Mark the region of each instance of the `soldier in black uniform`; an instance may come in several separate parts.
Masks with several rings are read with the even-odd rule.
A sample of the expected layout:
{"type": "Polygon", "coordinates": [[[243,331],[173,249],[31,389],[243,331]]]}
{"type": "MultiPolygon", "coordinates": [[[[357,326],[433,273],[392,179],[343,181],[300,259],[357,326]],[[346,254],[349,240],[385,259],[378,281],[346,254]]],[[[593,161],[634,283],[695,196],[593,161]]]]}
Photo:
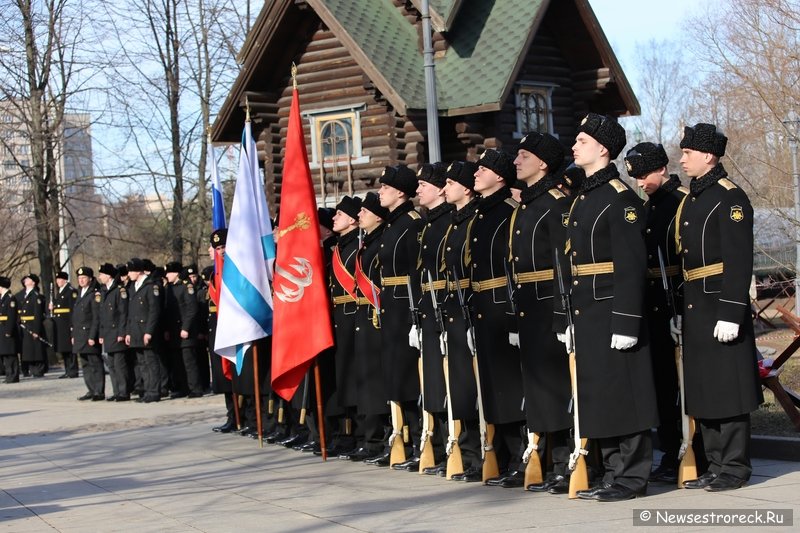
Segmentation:
{"type": "Polygon", "coordinates": [[[355,273],[357,304],[354,341],[357,393],[358,432],[356,449],[340,457],[355,461],[364,460],[379,466],[389,466],[389,455],[383,445],[387,433],[388,393],[384,383],[383,358],[376,355],[381,351],[381,336],[382,318],[380,311],[383,300],[380,287],[380,270],[378,264],[378,254],[384,230],[384,220],[389,214],[387,209],[382,207],[376,194],[371,192],[364,197],[359,215],[359,228],[365,233],[356,258],[355,273]]]}
{"type": "Polygon", "coordinates": [[[579,492],[579,498],[602,501],[617,501],[629,499],[645,493],[652,462],[651,428],[657,425],[657,413],[646,323],[643,319],[646,259],[642,202],[634,192],[619,179],[619,173],[612,163],[626,143],[625,131],[614,119],[590,113],[581,122],[573,151],[576,164],[584,169],[586,176],[569,216],[566,250],[571,264],[571,294],[574,318],[580,433],[581,437],[595,439],[601,450],[606,471],[603,481],[595,488],[579,492]]]}
{"type": "Polygon", "coordinates": [[[44,376],[46,352],[42,338],[44,334],[44,299],[38,290],[39,278],[36,274],[29,274],[22,279],[24,289],[16,297],[19,308],[19,317],[21,332],[21,360],[24,374],[27,368],[35,379],[44,376]]]}
{"type": "Polygon", "coordinates": [[[522,434],[525,415],[523,409],[523,392],[518,348],[506,342],[497,342],[498,336],[507,339],[512,319],[507,276],[509,272],[508,257],[509,220],[517,204],[512,198],[508,185],[517,178],[512,156],[504,152],[490,149],[484,152],[478,162],[479,168],[475,175],[475,191],[481,195],[475,215],[469,224],[465,254],[465,262],[470,272],[476,346],[486,422],[495,426],[494,446],[501,469],[500,477],[487,480],[488,485],[512,488],[523,486],[524,474],[520,466],[523,447],[522,434]]]}
{"type": "Polygon", "coordinates": [[[134,258],[127,265],[131,284],[128,291],[128,316],[125,342],[135,354],[142,374],[144,393],[138,400],[147,403],[160,401],[161,366],[155,349],[158,337],[158,327],[161,310],[160,299],[161,287],[153,282],[143,271],[145,266],[142,260],[134,258]]]}
{"type": "Polygon", "coordinates": [[[696,480],[683,483],[688,488],[704,488],[709,491],[721,491],[739,488],[749,479],[752,469],[750,461],[750,413],[763,401],[757,368],[755,343],[748,291],[752,274],[753,210],[745,192],[729,179],[719,159],[725,154],[727,139],[714,125],[701,123],[687,128],[680,145],[683,153],[681,164],[685,173],[692,178],[689,195],[681,202],[676,219],[678,252],[683,262],[684,291],[683,324],[686,411],[700,423],[709,469],[696,480]]]}
{"type": "Polygon", "coordinates": [[[164,339],[169,347],[167,351],[171,357],[172,378],[174,391],[170,398],[193,397],[203,397],[203,387],[201,383],[195,352],[197,340],[197,318],[198,304],[193,285],[189,281],[180,279],[180,272],[184,269],[179,262],[170,262],[166,266],[167,285],[165,289],[166,295],[164,312],[162,316],[162,323],[164,330],[164,339]]]}
{"type": "Polygon", "coordinates": [[[61,271],[56,276],[56,289],[53,299],[48,306],[53,317],[54,333],[53,337],[54,351],[60,355],[64,363],[64,374],[58,378],[77,378],[79,373],[77,358],[72,351],[71,337],[72,323],[71,313],[77,296],[77,291],[68,283],[69,277],[68,273],[61,271]]]}
{"type": "Polygon", "coordinates": [[[19,346],[19,332],[17,327],[18,311],[16,298],[10,293],[11,280],[7,277],[0,277],[0,356],[5,372],[5,383],[19,383],[19,362],[17,353],[19,346]]]}
{"type": "Polygon", "coordinates": [[[102,295],[95,279],[93,270],[88,267],[81,267],[76,271],[78,278],[78,297],[73,308],[72,317],[72,341],[73,353],[80,357],[83,370],[84,380],[88,390],[87,394],[77,399],[99,401],[105,399],[105,372],[99,340],[100,306],[102,299],[102,295]]]}
{"type": "Polygon", "coordinates": [[[343,454],[356,450],[356,441],[353,435],[353,421],[355,420],[358,401],[356,374],[355,333],[355,319],[357,308],[357,299],[355,281],[355,264],[359,241],[358,217],[361,206],[361,198],[344,196],[336,207],[336,212],[333,218],[333,230],[338,236],[333,252],[329,277],[332,302],[336,353],[334,357],[336,368],[336,400],[342,415],[336,453],[343,454]]]}
{"type": "Polygon", "coordinates": [[[570,450],[570,430],[573,421],[568,409],[571,396],[568,360],[557,337],[566,327],[566,318],[561,307],[558,281],[554,269],[556,254],[562,255],[571,200],[559,188],[562,182],[559,171],[564,161],[564,148],[554,136],[533,132],[520,141],[514,162],[518,183],[522,183],[521,202],[511,216],[509,244],[514,283],[519,338],[509,340],[518,342],[520,353],[529,439],[527,453],[535,453],[531,432],[545,437],[538,449],[543,453],[545,441],[551,452],[553,465],[542,483],[529,485],[526,490],[559,494],[568,492],[567,466],[570,450]]]}
{"type": "Polygon", "coordinates": [[[411,287],[419,287],[419,273],[416,265],[419,249],[419,235],[422,225],[422,221],[411,200],[416,195],[417,181],[415,173],[405,165],[386,166],[381,176],[379,194],[381,206],[389,210],[378,254],[381,273],[381,356],[383,360],[384,381],[390,401],[399,403],[402,411],[403,422],[408,428],[409,440],[406,444],[409,459],[396,467],[409,471],[418,470],[419,451],[416,445],[420,437],[420,415],[417,405],[420,393],[420,387],[418,366],[419,352],[408,344],[409,330],[411,326],[409,308],[409,283],[411,287]]]}
{"type": "Polygon", "coordinates": [[[434,310],[432,296],[436,299],[438,307],[442,305],[446,294],[446,281],[447,273],[440,268],[445,236],[450,225],[450,216],[453,206],[445,202],[443,190],[447,166],[443,163],[423,164],[417,174],[419,184],[417,189],[420,205],[427,209],[420,240],[420,250],[416,268],[421,269],[421,291],[417,305],[423,345],[419,346],[418,332],[410,331],[409,342],[421,352],[422,361],[423,405],[423,416],[430,412],[434,423],[422,437],[427,446],[433,446],[433,455],[438,464],[424,469],[425,474],[446,476],[446,455],[445,448],[448,432],[448,423],[446,403],[446,386],[444,378],[444,357],[440,343],[441,332],[434,310]]]}
{"type": "Polygon", "coordinates": [[[119,284],[116,267],[109,263],[104,263],[99,267],[98,278],[100,285],[101,302],[99,313],[99,339],[103,352],[107,354],[109,371],[113,394],[107,401],[129,401],[133,383],[133,369],[130,364],[127,346],[125,344],[125,332],[128,309],[128,296],[127,289],[119,284]]]}
{"type": "Polygon", "coordinates": [[[664,291],[659,260],[659,249],[662,256],[671,287],[678,288],[682,283],[679,258],[675,252],[674,224],[677,207],[689,191],[681,185],[678,175],[669,175],[667,171],[668,157],[663,147],[650,142],[643,142],[638,144],[626,153],[625,162],[628,174],[637,180],[637,184],[649,198],[645,203],[646,223],[645,238],[647,253],[647,286],[645,296],[645,307],[651,347],[651,353],[660,425],[657,430],[660,448],[664,452],[659,467],[650,474],[650,481],[675,484],[678,478],[678,454],[681,442],[680,421],[679,389],[674,347],[670,333],[670,322],[672,315],[667,295],[664,291]]]}
{"type": "Polygon", "coordinates": [[[461,422],[461,435],[448,435],[448,439],[454,439],[460,447],[464,472],[451,473],[451,480],[474,482],[482,480],[479,422],[476,408],[477,392],[473,363],[473,355],[467,340],[467,326],[459,295],[459,290],[465,303],[470,299],[469,271],[464,263],[468,223],[473,218],[477,205],[474,191],[475,177],[478,167],[477,163],[455,161],[446,170],[446,184],[444,190],[446,202],[454,206],[443,245],[441,261],[447,276],[447,295],[444,301],[443,311],[446,316],[446,324],[448,348],[448,374],[450,386],[448,401],[451,407],[453,419],[461,422]]]}
{"type": "Polygon", "coordinates": [[[210,364],[208,347],[207,343],[208,331],[208,311],[207,282],[201,275],[196,264],[190,264],[182,270],[180,276],[182,280],[186,280],[194,286],[195,297],[198,306],[197,310],[196,343],[194,352],[199,374],[199,379],[203,393],[210,392],[210,364]]]}

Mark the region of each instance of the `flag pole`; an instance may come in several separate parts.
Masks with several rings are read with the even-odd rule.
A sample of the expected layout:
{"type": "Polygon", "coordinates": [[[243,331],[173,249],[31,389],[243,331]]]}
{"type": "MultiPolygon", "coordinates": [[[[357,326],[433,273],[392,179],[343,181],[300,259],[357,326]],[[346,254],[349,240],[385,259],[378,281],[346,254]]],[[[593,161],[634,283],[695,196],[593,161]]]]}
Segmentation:
{"type": "Polygon", "coordinates": [[[325,420],[323,414],[323,403],[321,388],[321,381],[318,357],[314,361],[314,371],[316,395],[317,410],[318,428],[320,436],[320,445],[323,462],[327,460],[327,449],[325,431],[325,420]]]}
{"type": "Polygon", "coordinates": [[[257,431],[259,444],[259,448],[263,448],[261,406],[261,399],[259,377],[258,354],[256,342],[252,343],[252,350],[255,394],[255,404],[257,424],[257,431]]]}

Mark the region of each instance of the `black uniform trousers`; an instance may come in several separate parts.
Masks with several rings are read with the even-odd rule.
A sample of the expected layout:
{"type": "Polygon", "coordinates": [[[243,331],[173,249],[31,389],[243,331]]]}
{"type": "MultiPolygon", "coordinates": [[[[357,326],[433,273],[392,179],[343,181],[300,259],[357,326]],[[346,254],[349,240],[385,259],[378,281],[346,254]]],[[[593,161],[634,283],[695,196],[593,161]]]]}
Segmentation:
{"type": "Polygon", "coordinates": [[[19,358],[17,354],[6,354],[2,356],[3,366],[5,370],[5,383],[15,383],[19,382],[20,375],[19,358]]]}
{"type": "Polygon", "coordinates": [[[741,480],[749,480],[752,470],[750,459],[750,438],[751,434],[750,413],[722,419],[699,419],[706,457],[709,463],[708,470],[717,475],[724,473],[732,475],[741,480]]]}
{"type": "Polygon", "coordinates": [[[131,350],[136,354],[137,364],[140,369],[143,385],[144,399],[159,400],[161,396],[162,373],[161,366],[160,357],[153,349],[149,348],[136,348],[131,350]]]}
{"type": "Polygon", "coordinates": [[[643,493],[646,489],[652,465],[652,444],[651,429],[627,435],[616,437],[600,438],[596,439],[601,451],[605,472],[603,480],[609,483],[616,483],[634,491],[643,493]]]}
{"type": "Polygon", "coordinates": [[[71,378],[75,378],[79,376],[78,358],[76,354],[69,352],[61,352],[60,355],[63,361],[64,365],[64,375],[71,378]]]}
{"type": "Polygon", "coordinates": [[[107,353],[107,361],[109,369],[109,373],[114,397],[129,398],[133,388],[133,368],[129,361],[128,351],[123,351],[107,353]]]}
{"type": "Polygon", "coordinates": [[[96,354],[77,354],[80,358],[83,369],[83,376],[88,392],[94,396],[105,396],[105,368],[103,362],[102,354],[96,354]]]}

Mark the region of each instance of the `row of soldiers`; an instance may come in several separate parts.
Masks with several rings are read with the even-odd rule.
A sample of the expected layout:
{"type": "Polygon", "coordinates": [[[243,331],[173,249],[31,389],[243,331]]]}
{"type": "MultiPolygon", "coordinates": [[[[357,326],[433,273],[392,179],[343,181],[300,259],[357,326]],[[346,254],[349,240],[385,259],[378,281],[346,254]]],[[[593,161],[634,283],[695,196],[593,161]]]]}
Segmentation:
{"type": "MultiPolygon", "coordinates": [[[[661,144],[639,143],[625,154],[626,169],[648,198],[645,202],[621,179],[614,161],[626,145],[625,131],[614,119],[591,113],[582,120],[572,152],[575,164],[564,171],[565,149],[553,135],[533,133],[521,139],[515,156],[489,148],[477,162],[423,165],[416,174],[404,165],[385,167],[379,192],[361,199],[346,197],[337,205],[330,229],[337,235],[328,257],[336,349],[321,356],[326,423],[336,434],[328,451],[346,460],[504,487],[523,487],[534,492],[567,493],[574,464],[586,455],[593,460],[593,486],[576,493],[582,500],[621,501],[644,495],[649,481],[676,483],[679,457],[693,444],[681,431],[681,408],[699,423],[702,438],[695,438],[700,476],[684,482],[684,488],[724,491],[740,487],[750,478],[749,414],[761,401],[748,291],[752,269],[753,212],[746,194],[729,178],[721,162],[728,139],[711,123],[685,127],[680,164],[691,181],[689,190],[667,172],[668,158],[661,144]],[[542,479],[526,484],[526,464],[537,458],[545,469],[542,479]],[[663,458],[654,471],[651,429],[656,427],[663,458]],[[676,361],[676,343],[686,382],[680,391],[676,361]],[[427,214],[421,217],[411,201],[416,195],[427,214]]],[[[291,445],[299,439],[279,428],[266,439],[291,445]]],[[[232,431],[231,416],[217,431],[232,431]]],[[[308,405],[308,380],[301,403],[308,405]]]]}
{"type": "MultiPolygon", "coordinates": [[[[32,273],[23,278],[24,289],[15,295],[10,294],[10,279],[0,277],[0,318],[3,334],[0,340],[0,350],[7,383],[19,382],[21,360],[23,373],[31,372],[34,377],[42,377],[47,369],[48,347],[64,359],[64,373],[61,378],[78,378],[80,360],[87,391],[79,400],[129,402],[132,393],[138,393],[140,401],[148,403],[166,397],[201,397],[208,390],[210,381],[209,358],[206,341],[209,309],[206,285],[193,264],[185,268],[178,262],[171,262],[161,269],[150,261],[134,258],[125,265],[101,264],[96,277],[93,268],[83,266],[77,269],[77,288],[69,284],[69,273],[59,272],[48,304],[38,289],[39,277],[32,273]],[[110,375],[113,394],[105,398],[105,373],[110,375]]],[[[209,276],[210,266],[203,274],[209,276]]]]}

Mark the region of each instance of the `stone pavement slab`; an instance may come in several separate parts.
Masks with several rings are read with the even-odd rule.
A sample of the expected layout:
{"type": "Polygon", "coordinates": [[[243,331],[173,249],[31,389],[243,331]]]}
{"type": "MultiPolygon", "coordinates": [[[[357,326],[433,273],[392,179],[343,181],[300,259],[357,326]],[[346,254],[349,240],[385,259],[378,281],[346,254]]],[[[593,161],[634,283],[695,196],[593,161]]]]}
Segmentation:
{"type": "MultiPolygon", "coordinates": [[[[633,529],[634,509],[791,509],[800,518],[800,463],[755,459],[751,484],[737,491],[716,494],[652,485],[647,498],[613,504],[569,500],[565,497],[455,482],[331,459],[325,464],[320,458],[265,444],[262,450],[253,439],[211,433],[210,427],[221,421],[225,405],[221,396],[173,400],[150,404],[75,401],[84,391],[82,380],[58,380],[56,371],[43,379],[25,379],[20,384],[0,384],[0,532],[230,532],[253,531],[288,532],[468,532],[543,529],[555,531],[621,531],[633,529]]],[[[711,527],[680,528],[681,531],[708,531],[711,527]]]]}

